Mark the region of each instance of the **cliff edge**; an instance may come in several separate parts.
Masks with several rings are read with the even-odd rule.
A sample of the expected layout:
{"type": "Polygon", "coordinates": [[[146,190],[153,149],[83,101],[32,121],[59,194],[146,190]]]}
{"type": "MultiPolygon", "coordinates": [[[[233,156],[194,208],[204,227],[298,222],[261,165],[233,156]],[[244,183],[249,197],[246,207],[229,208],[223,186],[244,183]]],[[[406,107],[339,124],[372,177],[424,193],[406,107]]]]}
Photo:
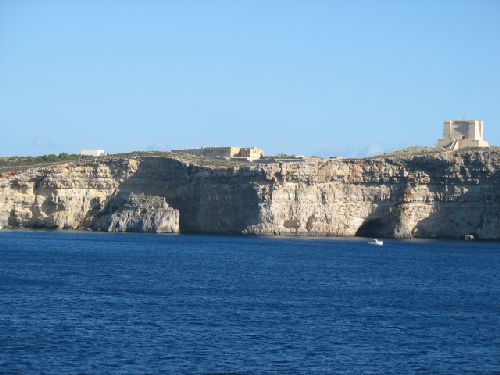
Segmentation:
{"type": "Polygon", "coordinates": [[[405,238],[462,238],[470,234],[479,239],[500,240],[500,149],[491,148],[441,152],[431,151],[396,153],[373,158],[337,160],[308,159],[298,160],[267,160],[259,162],[228,161],[168,153],[158,154],[129,154],[66,162],[53,165],[0,169],[0,226],[7,228],[39,228],[117,231],[209,233],[235,233],[269,235],[287,234],[405,238]]]}

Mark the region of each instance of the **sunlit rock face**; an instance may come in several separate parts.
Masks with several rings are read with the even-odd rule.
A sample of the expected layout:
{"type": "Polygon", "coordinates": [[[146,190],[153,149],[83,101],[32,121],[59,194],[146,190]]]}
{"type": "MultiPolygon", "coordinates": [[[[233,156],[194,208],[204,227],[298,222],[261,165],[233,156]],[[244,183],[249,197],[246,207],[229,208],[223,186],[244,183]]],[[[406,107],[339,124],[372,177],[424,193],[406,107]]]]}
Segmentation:
{"type": "Polygon", "coordinates": [[[153,155],[143,154],[85,160],[52,166],[0,171],[0,225],[9,228],[38,228],[119,231],[206,233],[237,233],[267,235],[315,235],[414,238],[463,238],[470,233],[480,239],[500,239],[500,150],[493,148],[484,150],[467,150],[456,152],[436,152],[397,154],[368,159],[334,160],[309,159],[289,161],[236,162],[171,154],[153,155]]]}
{"type": "Polygon", "coordinates": [[[458,154],[445,153],[422,156],[410,156],[338,161],[319,161],[282,165],[275,172],[275,183],[263,194],[260,223],[248,228],[248,232],[268,234],[274,233],[321,234],[340,236],[354,236],[408,238],[416,237],[427,238],[463,238],[468,234],[474,234],[476,238],[489,239],[500,239],[498,222],[500,215],[500,154],[496,152],[470,152],[458,154]]]}
{"type": "Polygon", "coordinates": [[[0,225],[13,228],[84,229],[89,227],[95,214],[104,208],[109,198],[116,190],[123,181],[133,174],[138,163],[134,160],[128,159],[118,159],[98,162],[91,160],[61,164],[54,166],[8,170],[0,170],[0,225]]]}
{"type": "Polygon", "coordinates": [[[143,232],[166,233],[174,233],[179,231],[179,212],[168,205],[163,197],[130,194],[124,197],[120,196],[112,198],[105,209],[95,215],[94,221],[92,226],[94,229],[111,232],[143,232]]]}

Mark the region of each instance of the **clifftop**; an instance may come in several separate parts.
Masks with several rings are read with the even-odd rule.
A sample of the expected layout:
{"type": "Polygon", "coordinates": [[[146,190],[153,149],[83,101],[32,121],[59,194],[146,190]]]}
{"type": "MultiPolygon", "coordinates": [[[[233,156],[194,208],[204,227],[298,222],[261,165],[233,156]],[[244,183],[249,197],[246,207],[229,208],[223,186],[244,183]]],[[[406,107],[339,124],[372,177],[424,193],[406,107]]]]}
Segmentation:
{"type": "Polygon", "coordinates": [[[455,157],[470,157],[474,155],[500,155],[500,147],[462,149],[457,151],[440,149],[423,146],[414,146],[408,148],[370,157],[358,158],[337,158],[301,157],[269,156],[257,161],[248,161],[244,159],[231,159],[215,158],[170,152],[145,152],[137,151],[126,153],[112,154],[98,157],[82,156],[75,154],[46,155],[33,157],[29,156],[0,157],[0,171],[22,169],[36,168],[59,165],[71,162],[78,164],[87,164],[95,160],[105,163],[112,161],[126,159],[138,159],[148,157],[160,157],[174,159],[189,165],[212,168],[229,168],[273,164],[271,163],[324,162],[371,160],[406,160],[418,157],[424,157],[442,159],[449,159],[455,157]]]}

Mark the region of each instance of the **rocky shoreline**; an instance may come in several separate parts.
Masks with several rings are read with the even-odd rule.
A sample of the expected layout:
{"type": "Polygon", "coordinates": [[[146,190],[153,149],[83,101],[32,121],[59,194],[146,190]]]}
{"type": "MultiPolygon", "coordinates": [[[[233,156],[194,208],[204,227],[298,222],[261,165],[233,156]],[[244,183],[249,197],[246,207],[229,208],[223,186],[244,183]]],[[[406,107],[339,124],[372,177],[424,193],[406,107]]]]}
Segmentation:
{"type": "Polygon", "coordinates": [[[330,159],[265,160],[260,162],[230,161],[165,153],[159,154],[145,153],[127,154],[65,162],[53,165],[6,169],[0,169],[0,226],[7,230],[17,228],[172,233],[204,233],[235,234],[407,238],[443,238],[464,239],[468,234],[479,240],[500,240],[500,151],[495,148],[446,152],[429,151],[398,153],[363,159],[330,159]]]}

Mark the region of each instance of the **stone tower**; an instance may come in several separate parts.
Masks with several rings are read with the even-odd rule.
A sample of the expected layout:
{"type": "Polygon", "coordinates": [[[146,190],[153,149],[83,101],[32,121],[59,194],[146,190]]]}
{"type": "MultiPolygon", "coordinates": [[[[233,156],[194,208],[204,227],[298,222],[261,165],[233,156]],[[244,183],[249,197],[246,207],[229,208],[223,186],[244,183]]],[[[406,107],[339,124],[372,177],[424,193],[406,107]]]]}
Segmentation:
{"type": "Polygon", "coordinates": [[[448,120],[443,122],[443,138],[438,140],[436,148],[445,148],[453,150],[456,150],[469,147],[489,147],[489,143],[483,140],[483,121],[475,120],[448,120]]]}

